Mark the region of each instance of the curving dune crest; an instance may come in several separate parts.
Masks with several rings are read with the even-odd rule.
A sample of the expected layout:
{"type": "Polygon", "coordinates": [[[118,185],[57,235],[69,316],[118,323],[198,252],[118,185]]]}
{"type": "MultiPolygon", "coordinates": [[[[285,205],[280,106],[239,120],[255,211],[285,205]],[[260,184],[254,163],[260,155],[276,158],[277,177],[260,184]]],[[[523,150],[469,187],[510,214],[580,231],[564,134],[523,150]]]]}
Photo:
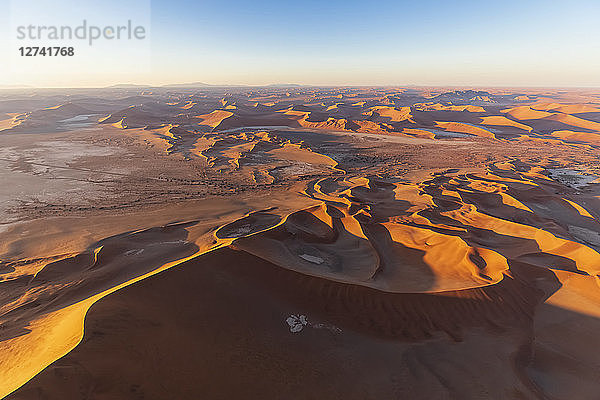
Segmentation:
{"type": "Polygon", "coordinates": [[[572,142],[581,142],[585,143],[598,144],[600,141],[600,133],[580,132],[568,130],[559,130],[551,133],[552,136],[561,139],[572,142]]]}
{"type": "Polygon", "coordinates": [[[208,126],[212,128],[216,128],[226,119],[232,116],[234,114],[229,111],[219,110],[215,110],[210,113],[196,116],[200,120],[199,124],[208,126]]]}
{"type": "Polygon", "coordinates": [[[540,119],[552,116],[553,114],[549,112],[537,110],[529,106],[519,106],[511,108],[502,110],[500,111],[506,114],[517,120],[527,120],[540,119]]]}
{"type": "Polygon", "coordinates": [[[545,118],[545,120],[554,121],[560,122],[566,125],[569,125],[574,127],[588,129],[596,132],[600,131],[600,123],[571,115],[563,114],[556,114],[545,118]]]}
{"type": "Polygon", "coordinates": [[[481,117],[481,124],[483,125],[502,126],[506,126],[513,127],[524,130],[530,132],[534,129],[529,126],[512,120],[503,116],[487,116],[485,117],[481,117]]]}
{"type": "Polygon", "coordinates": [[[187,110],[188,110],[195,106],[197,103],[190,101],[188,101],[185,105],[181,106],[182,109],[187,110]]]}
{"type": "Polygon", "coordinates": [[[465,123],[458,122],[436,121],[436,126],[444,130],[451,132],[455,132],[469,134],[482,137],[491,138],[495,138],[495,134],[490,130],[480,127],[465,123]]]}
{"type": "Polygon", "coordinates": [[[187,241],[186,224],[180,224],[127,233],[106,239],[96,244],[86,252],[55,260],[48,260],[31,275],[21,275],[11,282],[17,284],[24,279],[28,280],[24,293],[19,290],[13,293],[14,298],[3,306],[1,322],[3,339],[0,343],[3,355],[0,365],[1,383],[0,396],[4,396],[17,388],[49,364],[76,346],[83,336],[83,321],[88,308],[101,298],[125,286],[178,264],[206,250],[207,246],[202,250],[196,245],[187,241]]]}
{"type": "Polygon", "coordinates": [[[126,118],[125,117],[112,124],[111,125],[117,128],[122,129],[126,129],[128,126],[126,120],[126,118]]]}
{"type": "Polygon", "coordinates": [[[600,107],[588,104],[572,104],[550,103],[541,103],[533,105],[532,108],[542,111],[553,111],[567,114],[590,113],[595,113],[600,112],[600,107]]]}

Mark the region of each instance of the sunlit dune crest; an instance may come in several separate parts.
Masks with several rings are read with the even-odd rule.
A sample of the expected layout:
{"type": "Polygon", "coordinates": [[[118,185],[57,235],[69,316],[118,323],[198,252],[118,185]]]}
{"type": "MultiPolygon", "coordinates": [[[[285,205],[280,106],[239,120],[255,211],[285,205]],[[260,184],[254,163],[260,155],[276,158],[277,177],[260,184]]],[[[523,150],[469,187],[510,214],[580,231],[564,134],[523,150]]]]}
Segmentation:
{"type": "Polygon", "coordinates": [[[570,141],[577,141],[591,143],[598,143],[600,140],[600,133],[592,133],[580,132],[565,130],[561,130],[559,131],[555,131],[550,134],[553,136],[562,139],[570,141]]]}
{"type": "Polygon", "coordinates": [[[573,201],[567,199],[563,199],[567,202],[577,210],[582,216],[587,217],[594,219],[594,218],[585,208],[573,201]]]}
{"type": "Polygon", "coordinates": [[[127,124],[125,120],[125,118],[123,118],[117,122],[111,125],[117,128],[123,129],[127,128],[127,124]]]}
{"type": "Polygon", "coordinates": [[[591,121],[571,115],[561,114],[556,114],[546,118],[548,120],[556,121],[564,123],[564,124],[576,127],[581,128],[587,129],[595,131],[600,131],[600,123],[598,122],[591,121]]]}
{"type": "Polygon", "coordinates": [[[495,136],[493,132],[489,130],[479,127],[468,124],[458,122],[454,122],[436,121],[436,126],[447,131],[453,132],[464,133],[482,137],[495,138],[495,136]]]}
{"type": "Polygon", "coordinates": [[[542,103],[538,104],[535,104],[532,108],[543,111],[553,111],[567,114],[588,113],[595,113],[600,112],[600,107],[592,105],[584,104],[571,104],[549,103],[542,103]]]}
{"type": "Polygon", "coordinates": [[[181,108],[186,110],[191,108],[195,106],[198,103],[195,103],[191,101],[188,102],[183,106],[181,108]]]}
{"type": "Polygon", "coordinates": [[[6,115],[10,118],[4,119],[0,119],[0,131],[7,130],[19,125],[22,121],[19,117],[19,113],[14,113],[12,114],[8,114],[6,115]]]}
{"type": "Polygon", "coordinates": [[[523,120],[540,119],[552,116],[553,114],[549,112],[536,110],[529,106],[519,106],[517,107],[501,110],[501,112],[506,114],[517,120],[523,120]]]}
{"type": "Polygon", "coordinates": [[[230,117],[234,114],[228,111],[218,110],[211,112],[212,113],[197,116],[196,118],[200,119],[202,125],[207,125],[215,129],[225,119],[230,117]]]}
{"type": "Polygon", "coordinates": [[[520,129],[530,132],[534,129],[529,126],[515,121],[514,121],[503,116],[487,116],[482,118],[481,124],[485,125],[508,126],[514,127],[520,129]]]}

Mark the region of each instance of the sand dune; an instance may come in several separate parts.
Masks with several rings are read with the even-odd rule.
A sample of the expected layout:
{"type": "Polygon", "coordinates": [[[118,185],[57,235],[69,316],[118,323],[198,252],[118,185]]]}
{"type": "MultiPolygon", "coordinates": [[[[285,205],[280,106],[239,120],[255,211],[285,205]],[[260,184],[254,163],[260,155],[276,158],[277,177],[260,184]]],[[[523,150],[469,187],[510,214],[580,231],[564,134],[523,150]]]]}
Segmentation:
{"type": "Polygon", "coordinates": [[[475,396],[481,385],[471,380],[486,363],[482,357],[466,370],[456,371],[458,354],[488,354],[490,348],[499,348],[509,353],[487,368],[495,375],[484,386],[502,395],[509,395],[514,388],[531,396],[532,390],[520,375],[523,364],[512,365],[511,359],[519,354],[507,349],[529,343],[525,332],[531,326],[532,310],[544,299],[544,291],[526,282],[525,277],[556,287],[556,279],[524,269],[517,279],[506,279],[501,286],[439,295],[416,295],[387,294],[365,288],[348,286],[283,270],[245,253],[223,250],[140,283],[99,303],[91,309],[85,341],[78,348],[16,393],[13,398],[35,398],[39,392],[48,398],[68,397],[80,392],[125,397],[138,394],[153,398],[165,397],[190,398],[201,396],[217,398],[234,396],[304,398],[317,394],[331,398],[387,397],[401,394],[422,397],[445,395],[475,396]],[[284,319],[295,311],[307,316],[307,326],[298,334],[291,334],[284,319]],[[192,381],[176,373],[182,362],[197,369],[192,381]],[[107,348],[123,355],[124,363],[109,369],[113,359],[101,350],[107,348]],[[382,370],[400,371],[400,381],[381,379],[382,370]],[[317,371],[333,369],[338,371],[324,382],[317,371]],[[312,358],[312,348],[331,353],[329,357],[312,358]],[[362,345],[365,335],[381,344],[369,348],[362,345]],[[361,370],[361,379],[347,380],[357,369],[361,370]],[[474,329],[482,333],[476,337],[466,332],[474,329]],[[164,326],[180,326],[176,331],[165,330],[164,326]],[[428,344],[411,344],[428,337],[428,344]],[[504,299],[502,306],[494,306],[494,300],[504,299]],[[127,320],[133,317],[137,322],[130,327],[127,320]],[[423,378],[410,378],[412,370],[423,378]],[[165,299],[160,293],[175,293],[165,299]],[[202,322],[208,319],[213,322],[211,327],[202,322]],[[137,348],[126,347],[131,340],[137,348]],[[290,370],[296,371],[291,377],[286,373],[290,370]],[[444,384],[448,379],[456,385],[444,384]],[[106,385],[117,380],[123,383],[106,385]],[[432,373],[440,378],[431,380],[432,373]],[[196,346],[184,346],[192,341],[196,346]]]}
{"type": "Polygon", "coordinates": [[[18,125],[22,120],[19,119],[19,114],[14,113],[10,114],[5,115],[10,118],[2,119],[0,121],[0,131],[10,129],[18,125]]]}
{"type": "Polygon", "coordinates": [[[500,126],[509,126],[524,130],[530,132],[534,129],[529,126],[515,121],[514,121],[503,116],[490,116],[486,117],[482,117],[481,124],[485,125],[500,126]]]}
{"type": "Polygon", "coordinates": [[[529,106],[519,106],[517,107],[501,110],[501,112],[507,114],[513,118],[519,120],[527,120],[540,119],[552,116],[553,114],[545,111],[541,111],[534,109],[529,106]]]}
{"type": "Polygon", "coordinates": [[[554,131],[551,135],[558,138],[572,142],[576,141],[595,144],[600,141],[600,133],[594,133],[580,132],[565,130],[561,130],[559,131],[554,131]]]}
{"type": "MultiPolygon", "coordinates": [[[[7,264],[19,272],[9,282],[13,283],[12,290],[4,295],[1,324],[2,340],[0,344],[4,355],[0,362],[1,390],[0,395],[5,396],[28,380],[47,365],[59,358],[77,345],[82,339],[84,318],[89,308],[96,302],[109,294],[166,269],[174,267],[206,252],[230,243],[231,239],[220,239],[211,234],[216,219],[204,219],[200,221],[194,221],[129,232],[112,236],[91,244],[87,250],[81,253],[67,254],[45,260],[33,260],[22,264],[7,264]]],[[[215,209],[227,214],[230,218],[239,213],[235,206],[219,203],[215,209]]]]}
{"type": "Polygon", "coordinates": [[[549,103],[542,103],[534,105],[532,108],[543,111],[553,111],[567,114],[588,113],[593,113],[600,112],[600,108],[596,106],[585,104],[571,104],[549,103]]]}
{"type": "Polygon", "coordinates": [[[117,128],[124,129],[126,129],[128,126],[126,120],[126,118],[123,118],[118,121],[112,124],[111,125],[117,128]]]}
{"type": "Polygon", "coordinates": [[[187,110],[195,106],[198,103],[191,102],[193,101],[188,101],[186,104],[181,107],[182,109],[187,110]]]}
{"type": "Polygon", "coordinates": [[[545,118],[545,120],[553,121],[557,121],[574,127],[588,129],[594,131],[600,131],[600,123],[588,120],[571,115],[561,114],[557,114],[545,118]]]}
{"type": "Polygon", "coordinates": [[[208,114],[196,116],[201,120],[200,124],[209,126],[213,128],[217,127],[221,124],[224,119],[231,117],[234,114],[228,111],[216,110],[208,114]]]}
{"type": "Polygon", "coordinates": [[[452,132],[464,133],[482,137],[495,138],[495,136],[493,132],[484,128],[475,126],[468,124],[458,122],[454,122],[436,121],[436,126],[444,130],[452,132]]]}

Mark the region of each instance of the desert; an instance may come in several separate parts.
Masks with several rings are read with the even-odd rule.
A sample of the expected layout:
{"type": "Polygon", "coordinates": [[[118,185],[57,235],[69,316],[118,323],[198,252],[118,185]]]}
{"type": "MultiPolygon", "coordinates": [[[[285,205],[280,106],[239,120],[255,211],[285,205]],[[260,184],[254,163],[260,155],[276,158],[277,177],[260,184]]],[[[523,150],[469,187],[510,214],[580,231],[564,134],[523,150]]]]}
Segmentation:
{"type": "Polygon", "coordinates": [[[331,86],[286,85],[258,86],[215,86],[179,85],[85,89],[3,89],[0,97],[0,398],[13,399],[456,399],[596,399],[600,391],[600,220],[600,90],[591,88],[331,86]]]}

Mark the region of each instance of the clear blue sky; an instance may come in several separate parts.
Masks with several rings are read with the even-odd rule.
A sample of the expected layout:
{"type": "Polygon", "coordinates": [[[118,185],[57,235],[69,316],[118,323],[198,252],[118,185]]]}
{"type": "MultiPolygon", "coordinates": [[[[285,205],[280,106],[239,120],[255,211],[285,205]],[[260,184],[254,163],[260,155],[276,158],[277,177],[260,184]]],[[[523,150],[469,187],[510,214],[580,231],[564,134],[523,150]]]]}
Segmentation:
{"type": "MultiPolygon", "coordinates": [[[[155,84],[199,81],[211,83],[234,84],[298,83],[309,84],[471,85],[526,86],[600,86],[600,0],[547,1],[529,0],[480,1],[454,0],[426,0],[416,1],[384,0],[373,2],[346,0],[322,1],[277,1],[151,0],[151,69],[142,72],[126,71],[114,77],[104,76],[96,84],[101,85],[124,81],[155,84]]],[[[80,81],[93,86],[94,78],[84,76],[80,81]]],[[[59,81],[47,84],[66,85],[59,81]]]]}

